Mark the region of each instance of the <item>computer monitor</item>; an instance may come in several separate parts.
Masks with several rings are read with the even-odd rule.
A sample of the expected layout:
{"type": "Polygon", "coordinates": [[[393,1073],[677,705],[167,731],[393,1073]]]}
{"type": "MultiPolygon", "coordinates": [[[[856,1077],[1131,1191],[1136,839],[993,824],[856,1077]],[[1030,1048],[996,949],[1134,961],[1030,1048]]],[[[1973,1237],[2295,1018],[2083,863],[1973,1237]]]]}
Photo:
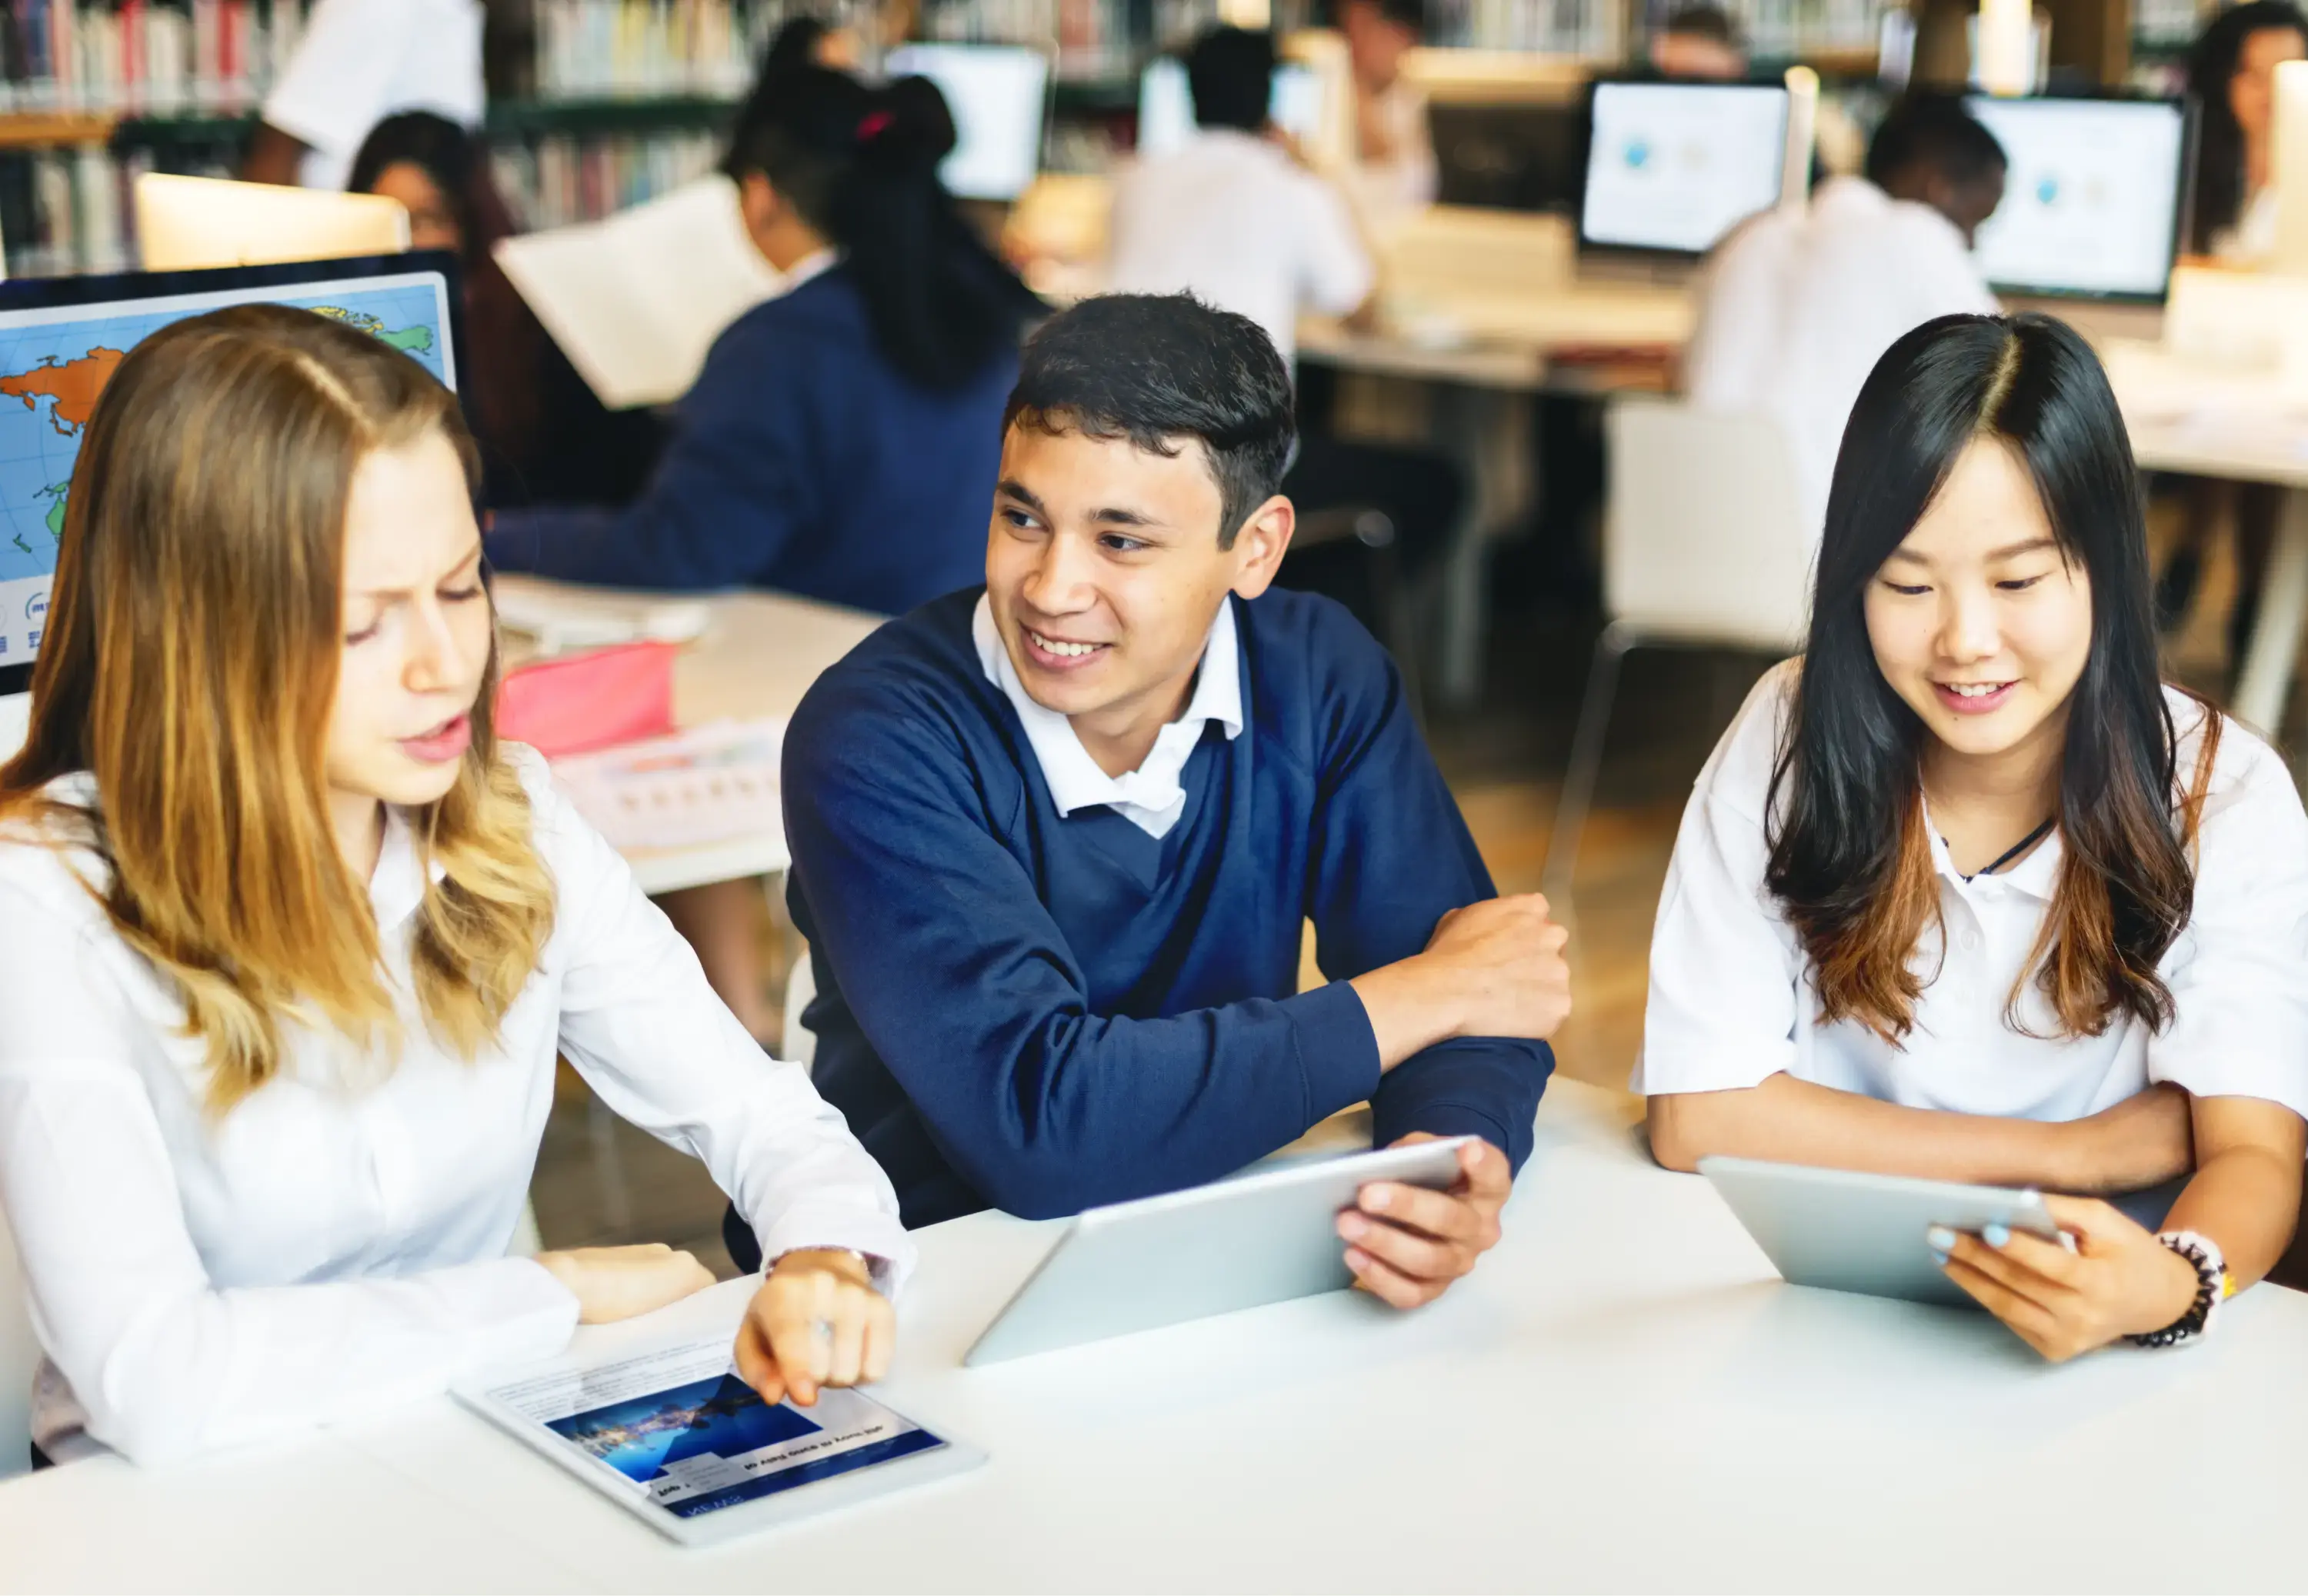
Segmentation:
{"type": "Polygon", "coordinates": [[[1579,215],[1580,248],[1689,258],[1701,256],[1742,220],[1778,202],[1785,163],[1790,100],[1784,85],[1606,81],[1595,82],[1589,96],[1587,153],[1579,215]]]}
{"type": "Polygon", "coordinates": [[[147,335],[177,320],[228,305],[264,301],[300,306],[339,318],[410,356],[453,390],[462,365],[461,297],[453,256],[430,252],[270,266],[0,282],[0,747],[13,748],[21,738],[34,659],[38,656],[77,451],[97,400],[123,356],[147,335]]]}
{"type": "Polygon", "coordinates": [[[2005,194],[1994,215],[1978,231],[1976,253],[1984,275],[1999,290],[2051,296],[2075,296],[2156,304],[2163,302],[2182,242],[2192,130],[2188,108],[2178,99],[2104,98],[1977,98],[1968,99],[1968,109],[2002,144],[2008,162],[2005,194]]]}
{"type": "Polygon", "coordinates": [[[400,202],[388,197],[146,173],[133,182],[133,202],[140,258],[146,271],[168,271],[400,253],[410,247],[409,218],[400,202]]]}
{"type": "Polygon", "coordinates": [[[957,146],[940,166],[940,177],[950,193],[967,199],[1008,201],[1020,196],[1038,174],[1046,127],[1050,62],[1043,51],[1021,46],[931,43],[901,46],[884,57],[889,77],[922,76],[935,84],[946,100],[955,124],[957,146]]]}
{"type": "MultiPolygon", "coordinates": [[[[1172,56],[1152,62],[1141,75],[1136,150],[1141,157],[1169,152],[1186,143],[1197,126],[1185,64],[1172,56]]],[[[1314,69],[1299,62],[1278,63],[1270,81],[1269,115],[1274,124],[1297,139],[1310,142],[1319,136],[1323,107],[1322,78],[1314,69]]]]}

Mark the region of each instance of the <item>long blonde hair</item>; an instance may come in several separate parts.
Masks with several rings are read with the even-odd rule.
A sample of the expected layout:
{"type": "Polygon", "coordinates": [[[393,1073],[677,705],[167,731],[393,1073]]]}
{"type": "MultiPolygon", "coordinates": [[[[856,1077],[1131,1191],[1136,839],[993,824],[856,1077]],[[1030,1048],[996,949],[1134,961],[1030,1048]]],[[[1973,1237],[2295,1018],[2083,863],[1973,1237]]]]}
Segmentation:
{"type": "MultiPolygon", "coordinates": [[[[409,356],[345,324],[300,309],[248,305],[187,319],[151,335],[122,359],[88,423],[72,479],[26,747],[0,770],[0,821],[31,820],[38,835],[91,846],[108,868],[99,895],[117,933],[176,985],[188,1033],[208,1045],[210,1110],[220,1114],[272,1079],[282,1064],[281,1020],[325,1024],[373,1050],[397,1050],[400,1038],[366,887],[342,861],[329,819],[324,757],[340,656],[343,543],[350,482],[365,456],[437,433],[451,441],[475,482],[478,458],[454,398],[409,356]],[[85,811],[51,800],[47,784],[82,770],[95,777],[97,805],[85,811]]],[[[553,882],[531,844],[530,808],[517,774],[497,753],[490,719],[498,669],[493,643],[467,753],[451,792],[410,819],[428,875],[411,947],[414,992],[430,1031],[469,1060],[495,1041],[503,1017],[529,979],[554,922],[553,882]]]]}

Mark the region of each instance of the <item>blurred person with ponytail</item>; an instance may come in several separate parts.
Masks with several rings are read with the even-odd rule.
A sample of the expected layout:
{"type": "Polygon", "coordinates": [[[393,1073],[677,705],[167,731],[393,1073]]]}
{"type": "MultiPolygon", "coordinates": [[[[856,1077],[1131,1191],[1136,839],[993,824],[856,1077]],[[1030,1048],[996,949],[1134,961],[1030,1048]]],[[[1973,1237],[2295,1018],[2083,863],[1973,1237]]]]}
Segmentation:
{"type": "MultiPolygon", "coordinates": [[[[605,585],[693,590],[759,586],[882,614],[900,614],[984,579],[985,510],[997,478],[1005,400],[1017,374],[1022,330],[1045,308],[973,233],[936,177],[937,162],[954,147],[953,121],[934,85],[915,78],[874,91],[841,72],[773,58],[740,115],[727,159],[754,245],[786,280],[785,292],[745,314],[718,339],[693,390],[679,404],[667,450],[643,493],[623,511],[537,509],[499,515],[487,545],[495,567],[605,585]]],[[[753,1034],[766,1037],[773,1023],[758,954],[762,893],[741,880],[667,893],[661,902],[703,958],[713,986],[753,1034]]]]}
{"type": "Polygon", "coordinates": [[[695,590],[757,586],[891,614],[983,579],[984,507],[995,482],[1003,404],[1016,375],[1021,331],[1044,308],[968,227],[935,175],[954,138],[951,118],[931,85],[904,82],[878,91],[821,65],[786,65],[766,72],[739,118],[726,166],[739,184],[746,228],[762,254],[786,279],[786,291],[737,320],[717,341],[693,390],[680,402],[666,454],[642,496],[622,511],[543,509],[500,516],[487,545],[496,567],[606,585],[695,590]]]}
{"type": "Polygon", "coordinates": [[[1637,1090],[1649,1095],[1651,1150],[1679,1171],[1712,1153],[2069,1194],[2045,1199],[2073,1248],[2002,1230],[1926,1233],[1950,1276],[2047,1358],[2060,1360],[2122,1339],[2165,1346],[2205,1332],[2221,1300],[2271,1269],[2295,1226],[2308,1125],[2308,820],[2282,759],[2255,735],[2158,676],[2141,497],[2124,425],[2097,359],[2071,328],[2045,316],[1949,315],[1894,342],[1859,392],[1832,479],[1805,652],[1766,676],[1703,770],[1684,819],[1657,919],[1637,1090]]]}
{"type": "Polygon", "coordinates": [[[110,1447],[142,1463],[181,1458],[430,1394],[486,1367],[557,1354],[577,1325],[642,1314],[711,1283],[697,1258],[655,1245],[511,1256],[563,1055],[618,1113],[708,1164],[771,1262],[736,1339],[736,1368],[768,1402],[878,1376],[891,1350],[888,1298],[911,1257],[890,1184],[796,1066],[766,1062],[617,856],[555,789],[539,757],[492,734],[497,652],[475,513],[478,458],[454,398],[412,360],[351,328],[302,310],[252,305],[176,322],[128,353],[96,408],[73,472],[27,745],[0,773],[0,1188],[46,1362],[33,1397],[34,1464],[110,1447]]]}

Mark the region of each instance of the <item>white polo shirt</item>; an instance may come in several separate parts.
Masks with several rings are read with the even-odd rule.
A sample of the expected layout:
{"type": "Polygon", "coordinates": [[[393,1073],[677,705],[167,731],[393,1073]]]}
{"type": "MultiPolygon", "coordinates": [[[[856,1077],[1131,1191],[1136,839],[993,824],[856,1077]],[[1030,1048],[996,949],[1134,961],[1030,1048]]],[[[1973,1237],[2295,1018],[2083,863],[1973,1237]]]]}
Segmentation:
{"type": "Polygon", "coordinates": [[[1692,404],[1719,412],[1766,414],[1779,423],[1790,443],[1803,505],[1814,536],[1820,529],[1845,425],[1864,382],[1886,350],[1910,329],[1955,313],[1995,313],[1999,308],[1956,226],[1927,205],[1896,200],[1864,178],[1839,176],[1821,186],[1805,212],[1768,212],[1746,223],[1718,248],[1701,277],[1699,321],[1685,356],[1686,388],[1692,404]]]}
{"type": "Polygon", "coordinates": [[[321,0],[313,9],[293,57],[263,103],[263,121],[311,147],[300,169],[300,183],[307,188],[340,190],[346,185],[356,154],[374,127],[386,117],[405,111],[429,111],[469,128],[481,123],[485,107],[482,44],[484,14],[480,0],[321,0]]]}
{"type": "MultiPolygon", "coordinates": [[[[1766,675],[1704,768],[1682,823],[1655,927],[1644,1037],[1632,1088],[1650,1095],[1754,1087],[1775,1073],[1912,1107],[2059,1122],[2083,1118],[2165,1080],[2199,1094],[2263,1097],[2308,1116],[2308,819],[2285,766],[2267,745],[2231,720],[2224,725],[2199,839],[2193,914],[2157,967],[2177,1006],[2175,1021],[2160,1036],[2123,1017],[2098,1037],[2060,1037],[2047,1001],[2030,978],[2017,1008],[2027,1035],[2004,1017],[2054,890],[2063,854],[2057,832],[2007,872],[1962,880],[1934,830],[1931,843],[1945,936],[1928,928],[1910,965],[1927,980],[1903,1046],[1893,1047],[1855,1022],[1820,1024],[1813,982],[1795,931],[1765,886],[1765,802],[1797,662],[1766,675]]],[[[2193,767],[2201,713],[2193,700],[2171,692],[2183,774],[2193,767]]]]}
{"type": "Polygon", "coordinates": [[[1210,631],[1193,690],[1184,714],[1162,728],[1151,751],[1136,770],[1111,777],[1089,756],[1067,716],[1037,703],[1024,690],[991,617],[990,600],[981,596],[972,617],[973,639],[986,678],[1002,690],[1018,715],[1061,818],[1089,806],[1107,805],[1157,840],[1164,837],[1183,816],[1185,794],[1180,779],[1210,721],[1219,722],[1230,742],[1244,729],[1238,640],[1231,598],[1222,602],[1210,631]]]}
{"type": "Polygon", "coordinates": [[[1375,270],[1341,194],[1269,140],[1232,129],[1201,130],[1180,149],[1134,164],[1116,180],[1110,227],[1109,288],[1115,293],[1162,294],[1185,292],[1258,322],[1272,339],[1287,366],[1294,360],[1296,321],[1304,309],[1341,316],[1358,308],[1375,285],[1375,270]]]}

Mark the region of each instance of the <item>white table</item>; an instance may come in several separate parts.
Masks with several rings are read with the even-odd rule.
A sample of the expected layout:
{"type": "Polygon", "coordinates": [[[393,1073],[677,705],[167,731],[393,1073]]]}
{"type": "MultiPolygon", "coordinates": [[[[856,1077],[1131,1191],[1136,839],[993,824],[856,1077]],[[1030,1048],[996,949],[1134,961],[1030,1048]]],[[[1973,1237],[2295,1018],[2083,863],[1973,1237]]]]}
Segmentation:
{"type": "MultiPolygon", "coordinates": [[[[750,591],[715,595],[702,600],[710,612],[704,635],[683,650],[675,667],[676,724],[686,727],[720,719],[745,720],[790,716],[815,679],[883,622],[880,616],[778,593],[750,591]]],[[[781,826],[748,837],[687,848],[629,850],[626,855],[645,891],[655,894],[717,882],[778,874],[790,862],[781,826]]],[[[525,576],[500,575],[495,587],[525,596],[548,596],[555,607],[580,613],[590,605],[622,609],[668,596],[575,587],[525,576]]]]}
{"type": "MultiPolygon", "coordinates": [[[[1633,1100],[1562,1081],[1550,1089],[1502,1247],[1440,1305],[1406,1317],[1344,1293],[970,1371],[958,1357],[1048,1243],[1049,1228],[985,1214],[927,1230],[888,1401],[987,1448],[994,1461],[976,1474],[718,1551],[683,1553],[445,1399],[266,1449],[151,1475],[107,1458],[0,1485],[0,1588],[30,1589],[884,1590],[2145,1589],[2295,1588],[2308,1582],[2297,1504],[2308,1434],[2308,1297],[2265,1286],[2232,1304],[2219,1336],[2185,1353],[2114,1351],[2051,1369],[1985,1317],[1786,1288],[1702,1181],[1658,1171],[1638,1150],[1633,1100]]],[[[745,1287],[735,1283],[672,1309],[666,1324],[584,1331],[599,1343],[734,1320],[745,1287]]]]}
{"type": "Polygon", "coordinates": [[[2129,339],[2107,339],[2101,344],[2113,385],[2124,409],[2135,458],[2141,468],[2277,485],[2287,489],[2276,544],[2261,583],[2260,610],[2244,650],[2230,713],[2272,740],[2281,725],[2308,613],[2308,410],[2281,391],[2275,376],[2227,372],[2172,356],[2157,345],[2129,339]]]}

